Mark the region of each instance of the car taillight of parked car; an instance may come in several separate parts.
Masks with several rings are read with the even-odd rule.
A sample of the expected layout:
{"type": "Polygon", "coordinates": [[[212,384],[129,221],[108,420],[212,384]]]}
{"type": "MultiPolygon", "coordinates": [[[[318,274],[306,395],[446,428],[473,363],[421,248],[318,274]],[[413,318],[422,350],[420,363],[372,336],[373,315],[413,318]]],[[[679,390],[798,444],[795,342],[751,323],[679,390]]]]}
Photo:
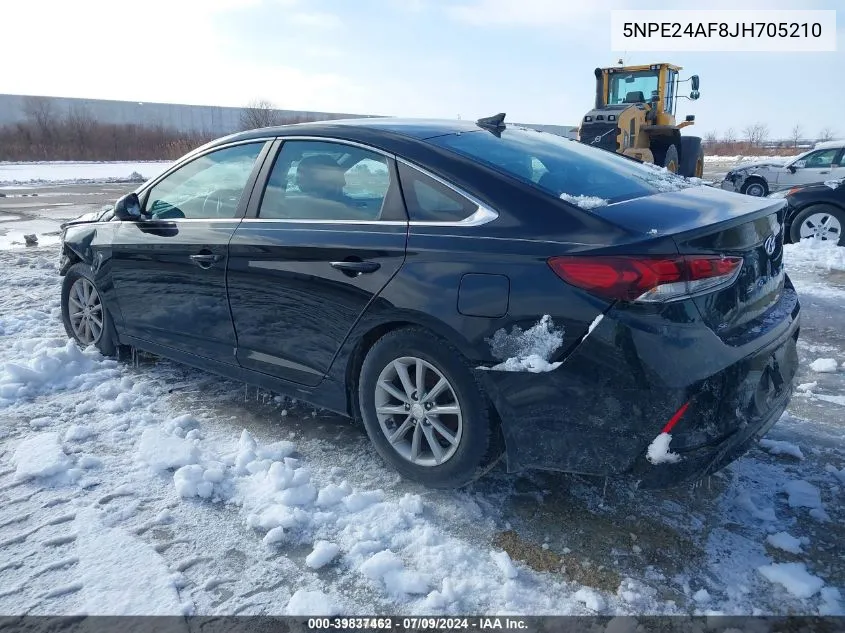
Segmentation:
{"type": "Polygon", "coordinates": [[[570,284],[607,299],[643,303],[659,303],[678,300],[729,285],[738,277],[743,261],[742,257],[700,256],[647,257],[611,256],[589,257],[569,256],[551,257],[547,263],[559,277],[570,284]]]}

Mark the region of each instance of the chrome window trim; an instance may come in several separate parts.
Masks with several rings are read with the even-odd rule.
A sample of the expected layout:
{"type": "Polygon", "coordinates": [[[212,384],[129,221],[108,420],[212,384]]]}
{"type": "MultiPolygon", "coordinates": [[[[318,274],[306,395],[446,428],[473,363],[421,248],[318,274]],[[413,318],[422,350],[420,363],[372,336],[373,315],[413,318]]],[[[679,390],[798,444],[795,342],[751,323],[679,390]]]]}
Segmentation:
{"type": "Polygon", "coordinates": [[[323,142],[347,145],[373,152],[394,160],[397,159],[396,155],[385,150],[364,144],[359,142],[331,137],[300,135],[294,135],[290,136],[281,136],[275,137],[283,143],[287,141],[294,141],[323,142]]]}

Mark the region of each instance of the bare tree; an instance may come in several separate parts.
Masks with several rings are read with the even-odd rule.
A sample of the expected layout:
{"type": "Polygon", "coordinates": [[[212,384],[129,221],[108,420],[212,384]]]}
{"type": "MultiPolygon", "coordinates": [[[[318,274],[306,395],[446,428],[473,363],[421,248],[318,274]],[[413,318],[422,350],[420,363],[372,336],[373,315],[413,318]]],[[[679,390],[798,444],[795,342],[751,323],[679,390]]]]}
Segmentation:
{"type": "Polygon", "coordinates": [[[818,136],[818,141],[823,142],[833,140],[837,134],[835,130],[834,130],[828,126],[828,127],[823,128],[820,132],[818,136]]]}
{"type": "Polygon", "coordinates": [[[756,147],[760,145],[768,138],[769,134],[768,126],[765,123],[757,122],[746,126],[743,130],[743,134],[746,140],[751,146],[756,147]]]}
{"type": "Polygon", "coordinates": [[[272,102],[264,99],[256,99],[249,102],[243,109],[240,119],[242,129],[253,129],[273,126],[281,123],[281,115],[272,102]]]}
{"type": "Polygon", "coordinates": [[[96,125],[95,121],[85,106],[80,105],[76,106],[72,106],[68,111],[65,122],[74,151],[79,157],[88,158],[89,147],[93,144],[92,134],[96,125]]]}
{"type": "Polygon", "coordinates": [[[797,148],[803,134],[803,129],[799,122],[791,129],[790,139],[794,148],[797,148]]]}
{"type": "Polygon", "coordinates": [[[709,146],[711,146],[718,142],[718,137],[717,133],[714,129],[713,131],[708,131],[704,136],[704,143],[709,146]]]}
{"type": "Polygon", "coordinates": [[[56,114],[49,99],[42,97],[27,97],[24,101],[22,108],[28,122],[34,129],[37,143],[41,149],[42,153],[47,154],[55,142],[57,122],[56,114]]]}
{"type": "Polygon", "coordinates": [[[725,132],[723,136],[723,141],[726,143],[731,144],[735,143],[737,139],[736,134],[733,128],[729,127],[725,132]]]}

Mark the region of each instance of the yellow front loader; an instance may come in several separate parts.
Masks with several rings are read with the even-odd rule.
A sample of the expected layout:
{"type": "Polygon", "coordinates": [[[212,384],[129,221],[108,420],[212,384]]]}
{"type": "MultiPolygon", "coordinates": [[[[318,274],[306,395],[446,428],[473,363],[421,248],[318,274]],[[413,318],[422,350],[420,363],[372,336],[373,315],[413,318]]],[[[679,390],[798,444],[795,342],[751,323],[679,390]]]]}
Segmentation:
{"type": "MultiPolygon", "coordinates": [[[[676,124],[675,115],[678,98],[678,91],[680,83],[679,74],[681,67],[665,63],[658,64],[601,68],[595,69],[596,83],[595,107],[583,117],[579,130],[580,142],[656,164],[687,177],[701,177],[703,172],[704,154],[700,137],[681,135],[681,129],[694,123],[694,115],[687,116],[685,121],[676,124]]],[[[692,90],[688,98],[692,100],[699,99],[699,78],[694,74],[690,79],[692,90]]]]}

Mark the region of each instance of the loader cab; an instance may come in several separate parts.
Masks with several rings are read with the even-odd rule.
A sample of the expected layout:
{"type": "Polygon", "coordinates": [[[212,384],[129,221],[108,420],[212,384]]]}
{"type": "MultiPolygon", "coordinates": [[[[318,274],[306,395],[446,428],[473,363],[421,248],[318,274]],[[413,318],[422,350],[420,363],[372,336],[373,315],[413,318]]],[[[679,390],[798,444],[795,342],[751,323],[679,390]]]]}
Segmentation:
{"type": "Polygon", "coordinates": [[[675,114],[679,82],[678,77],[681,67],[665,63],[640,66],[626,66],[596,69],[597,85],[597,108],[626,104],[643,104],[643,108],[648,107],[652,125],[675,125],[675,114]]]}

